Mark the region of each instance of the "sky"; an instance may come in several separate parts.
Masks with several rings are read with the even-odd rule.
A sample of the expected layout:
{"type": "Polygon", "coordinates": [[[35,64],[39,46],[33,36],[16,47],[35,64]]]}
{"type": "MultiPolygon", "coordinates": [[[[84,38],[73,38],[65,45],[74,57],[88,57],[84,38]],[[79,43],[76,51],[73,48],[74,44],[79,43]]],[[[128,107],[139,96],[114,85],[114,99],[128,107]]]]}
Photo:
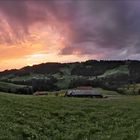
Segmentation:
{"type": "Polygon", "coordinates": [[[108,60],[122,60],[131,59],[140,60],[140,0],[71,0],[1,0],[0,3],[0,71],[7,69],[20,68],[24,66],[31,65],[48,62],[65,62],[84,61],[90,59],[95,59],[99,60],[103,59],[108,60]]]}

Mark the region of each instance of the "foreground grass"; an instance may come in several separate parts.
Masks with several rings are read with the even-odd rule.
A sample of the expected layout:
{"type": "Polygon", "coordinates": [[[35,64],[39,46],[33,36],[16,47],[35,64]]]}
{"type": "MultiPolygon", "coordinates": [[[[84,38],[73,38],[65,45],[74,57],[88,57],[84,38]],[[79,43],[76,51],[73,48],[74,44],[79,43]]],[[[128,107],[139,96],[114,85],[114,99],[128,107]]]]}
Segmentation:
{"type": "Polygon", "coordinates": [[[92,140],[96,139],[97,140],[140,140],[140,96],[121,98],[123,99],[78,99],[74,98],[54,97],[49,97],[45,96],[40,97],[17,95],[8,94],[0,93],[0,139],[3,140],[36,140],[34,139],[41,140],[92,140]]]}

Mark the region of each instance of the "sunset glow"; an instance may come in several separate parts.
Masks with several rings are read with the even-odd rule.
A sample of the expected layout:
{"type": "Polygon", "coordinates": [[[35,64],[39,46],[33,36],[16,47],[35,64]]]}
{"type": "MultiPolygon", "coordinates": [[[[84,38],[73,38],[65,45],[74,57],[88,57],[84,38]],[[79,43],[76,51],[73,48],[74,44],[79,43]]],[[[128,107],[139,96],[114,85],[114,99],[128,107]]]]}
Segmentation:
{"type": "Polygon", "coordinates": [[[111,0],[103,3],[89,0],[80,2],[80,1],[75,2],[70,0],[64,1],[56,1],[58,0],[46,1],[42,0],[40,1],[36,1],[32,0],[28,1],[20,1],[18,0],[10,1],[0,1],[0,67],[0,71],[7,69],[20,68],[27,65],[31,65],[48,62],[64,62],[83,61],[89,59],[140,59],[139,51],[139,47],[140,41],[139,42],[140,32],[137,26],[139,26],[138,18],[140,15],[139,7],[140,3],[136,2],[132,3],[124,3],[124,7],[120,6],[122,3],[117,2],[117,8],[111,0]],[[122,8],[126,8],[124,11],[124,15],[120,14],[119,12],[122,8]],[[127,25],[128,21],[133,21],[131,24],[127,25]],[[129,6],[129,11],[127,11],[127,6],[129,6]]]}

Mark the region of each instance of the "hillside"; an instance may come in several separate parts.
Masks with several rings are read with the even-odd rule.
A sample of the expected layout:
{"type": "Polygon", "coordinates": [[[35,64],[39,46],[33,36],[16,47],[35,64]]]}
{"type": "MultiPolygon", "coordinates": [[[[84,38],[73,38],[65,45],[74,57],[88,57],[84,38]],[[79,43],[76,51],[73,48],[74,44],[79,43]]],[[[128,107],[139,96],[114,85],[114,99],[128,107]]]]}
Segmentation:
{"type": "Polygon", "coordinates": [[[11,83],[4,82],[0,82],[0,91],[11,93],[26,94],[32,94],[33,90],[32,86],[22,85],[15,84],[11,83]]]}
{"type": "Polygon", "coordinates": [[[0,73],[0,81],[4,82],[17,84],[22,85],[32,86],[34,91],[38,91],[36,90],[43,91],[52,91],[64,89],[75,88],[78,86],[85,86],[100,87],[106,89],[118,91],[120,91],[119,89],[123,87],[134,83],[139,84],[140,82],[140,61],[134,61],[130,60],[124,61],[103,61],[105,60],[98,61],[94,60],[91,60],[83,62],[67,63],[46,63],[23,68],[18,70],[8,70],[1,72],[0,73]]]}
{"type": "Polygon", "coordinates": [[[40,97],[18,95],[10,94],[6,94],[0,93],[0,139],[4,140],[8,139],[21,140],[39,140],[37,139],[46,140],[86,140],[91,140],[95,139],[104,140],[125,140],[133,140],[140,139],[140,118],[139,120],[140,112],[140,97],[126,97],[119,99],[102,99],[104,100],[96,99],[81,99],[57,97],[50,97],[46,96],[40,97]]]}
{"type": "Polygon", "coordinates": [[[103,75],[97,76],[101,78],[105,77],[109,77],[117,75],[124,75],[122,74],[127,75],[129,75],[129,72],[128,65],[124,65],[120,66],[110,70],[107,70],[103,75]]]}

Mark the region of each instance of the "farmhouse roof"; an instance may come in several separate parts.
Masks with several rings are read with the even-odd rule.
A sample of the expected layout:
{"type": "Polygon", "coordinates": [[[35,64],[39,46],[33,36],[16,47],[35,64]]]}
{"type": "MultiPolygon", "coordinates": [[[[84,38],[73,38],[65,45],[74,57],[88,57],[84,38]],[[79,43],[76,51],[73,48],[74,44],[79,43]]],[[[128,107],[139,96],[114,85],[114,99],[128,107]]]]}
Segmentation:
{"type": "Polygon", "coordinates": [[[100,93],[96,90],[81,90],[77,89],[79,90],[75,89],[77,90],[69,90],[67,94],[80,95],[101,95],[101,93],[100,93]]]}

